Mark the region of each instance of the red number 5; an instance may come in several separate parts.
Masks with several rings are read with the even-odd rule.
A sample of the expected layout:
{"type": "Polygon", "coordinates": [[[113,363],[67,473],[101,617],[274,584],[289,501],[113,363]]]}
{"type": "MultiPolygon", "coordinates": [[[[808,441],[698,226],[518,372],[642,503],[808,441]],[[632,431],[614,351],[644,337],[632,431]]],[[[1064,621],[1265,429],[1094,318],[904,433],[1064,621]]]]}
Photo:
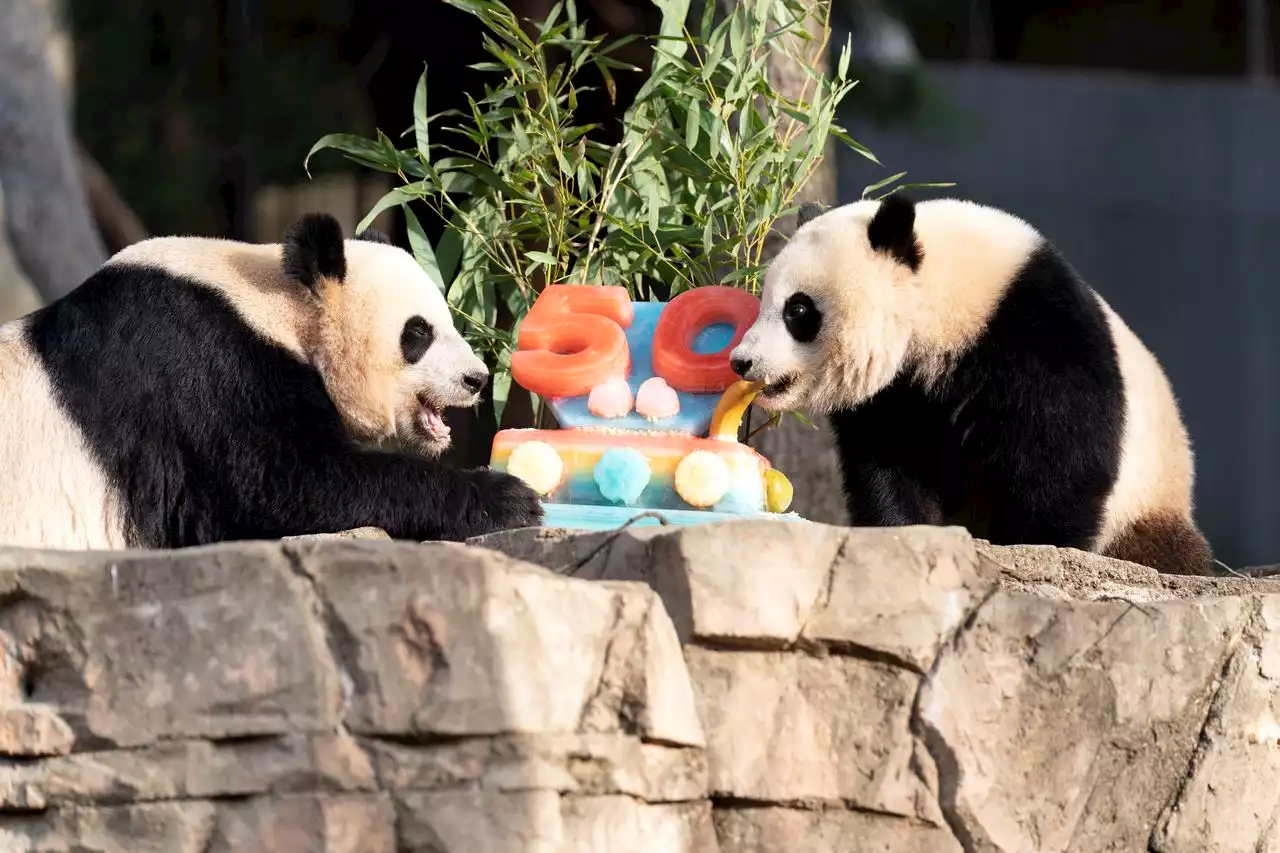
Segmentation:
{"type": "Polygon", "coordinates": [[[625,287],[588,285],[548,285],[529,311],[519,329],[516,352],[512,354],[510,366],[513,380],[530,392],[552,398],[587,395],[593,386],[612,378],[625,376],[630,366],[629,350],[623,329],[630,326],[635,310],[625,287]]]}
{"type": "Polygon", "coordinates": [[[671,301],[661,315],[654,333],[652,360],[654,371],[676,390],[692,393],[721,392],[738,378],[729,365],[728,352],[739,343],[758,315],[760,304],[758,298],[745,291],[727,286],[704,286],[686,291],[671,301]],[[700,354],[691,348],[698,331],[719,323],[731,324],[735,331],[728,345],[716,353],[700,354]]]}

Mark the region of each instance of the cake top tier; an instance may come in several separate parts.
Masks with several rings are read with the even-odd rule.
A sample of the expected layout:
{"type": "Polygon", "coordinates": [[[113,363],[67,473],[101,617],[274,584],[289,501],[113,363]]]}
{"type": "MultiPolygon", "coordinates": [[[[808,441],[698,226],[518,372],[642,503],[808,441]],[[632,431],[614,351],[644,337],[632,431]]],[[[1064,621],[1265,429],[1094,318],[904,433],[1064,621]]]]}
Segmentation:
{"type": "Polygon", "coordinates": [[[546,400],[562,428],[581,427],[705,434],[723,391],[737,379],[729,365],[729,355],[755,319],[759,309],[759,298],[737,288],[712,286],[687,290],[668,302],[632,302],[625,288],[590,285],[552,285],[545,289],[521,325],[511,368],[513,381],[546,400]]]}

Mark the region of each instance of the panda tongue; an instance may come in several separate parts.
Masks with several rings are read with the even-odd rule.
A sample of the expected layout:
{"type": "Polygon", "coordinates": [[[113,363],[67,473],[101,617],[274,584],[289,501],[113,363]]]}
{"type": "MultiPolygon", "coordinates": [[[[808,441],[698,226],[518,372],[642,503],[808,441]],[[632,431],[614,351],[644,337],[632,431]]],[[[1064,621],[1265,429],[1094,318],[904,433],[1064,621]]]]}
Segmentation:
{"type": "Polygon", "coordinates": [[[450,427],[444,422],[439,411],[430,407],[424,406],[421,411],[421,421],[426,430],[432,434],[438,436],[448,435],[451,431],[450,427]]]}

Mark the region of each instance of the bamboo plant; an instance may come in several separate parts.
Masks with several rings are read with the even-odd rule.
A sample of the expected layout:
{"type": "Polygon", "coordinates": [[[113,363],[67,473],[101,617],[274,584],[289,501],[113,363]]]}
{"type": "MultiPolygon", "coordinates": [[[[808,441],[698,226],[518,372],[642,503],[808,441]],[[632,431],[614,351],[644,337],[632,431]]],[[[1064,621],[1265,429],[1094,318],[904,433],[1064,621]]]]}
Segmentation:
{"type": "MultiPolygon", "coordinates": [[[[476,67],[494,76],[477,98],[468,94],[468,110],[430,114],[426,100],[427,68],[417,83],[410,143],[402,149],[380,129],[372,139],[349,134],[327,134],[306,155],[333,148],[359,164],[397,177],[400,183],[373,206],[358,228],[393,206],[403,209],[412,253],[446,296],[472,346],[486,353],[494,373],[494,415],[499,418],[510,387],[508,363],[518,323],[546,282],[622,285],[637,299],[669,298],[690,287],[725,283],[758,293],[769,241],[783,218],[795,212],[797,196],[820,165],[831,137],[876,163],[875,156],[835,122],[839,105],[855,83],[847,79],[849,47],[846,43],[830,78],[812,69],[812,58],[827,47],[810,33],[826,33],[831,0],[739,0],[722,14],[707,0],[692,31],[690,0],[654,0],[662,16],[649,75],[624,114],[622,139],[605,145],[575,115],[585,69],[594,69],[613,97],[615,75],[641,72],[613,56],[626,40],[610,41],[590,35],[572,0],[556,4],[546,19],[526,27],[501,0],[444,0],[479,19],[489,60],[476,67]],[[807,70],[808,79],[799,98],[787,97],[770,82],[769,61],[779,51],[807,70]],[[419,201],[448,223],[442,237],[433,247],[409,204],[419,201]]],[[[866,189],[864,194],[901,189],[899,173],[866,189]]]]}

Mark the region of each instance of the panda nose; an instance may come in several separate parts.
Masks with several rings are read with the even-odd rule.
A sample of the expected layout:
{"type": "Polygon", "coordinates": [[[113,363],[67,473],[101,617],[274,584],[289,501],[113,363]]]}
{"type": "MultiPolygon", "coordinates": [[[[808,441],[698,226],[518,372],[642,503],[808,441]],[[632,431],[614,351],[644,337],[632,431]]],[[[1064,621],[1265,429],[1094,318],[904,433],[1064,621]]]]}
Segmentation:
{"type": "Polygon", "coordinates": [[[730,365],[732,370],[741,377],[745,377],[752,367],[753,362],[749,359],[735,358],[731,358],[730,365]]]}
{"type": "Polygon", "coordinates": [[[462,384],[471,392],[476,393],[483,389],[488,379],[488,374],[484,372],[470,372],[462,375],[461,380],[462,384]]]}

